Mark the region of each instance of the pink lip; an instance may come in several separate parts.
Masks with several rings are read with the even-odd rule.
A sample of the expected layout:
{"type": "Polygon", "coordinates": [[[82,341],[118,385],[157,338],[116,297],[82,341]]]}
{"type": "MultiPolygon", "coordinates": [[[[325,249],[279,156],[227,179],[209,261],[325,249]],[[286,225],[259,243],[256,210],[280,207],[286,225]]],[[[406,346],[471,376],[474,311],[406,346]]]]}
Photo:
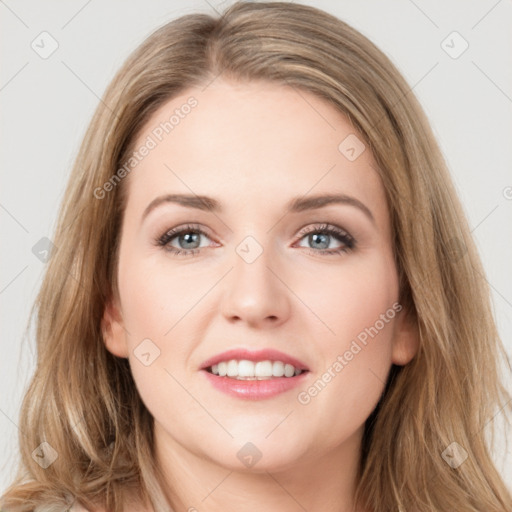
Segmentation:
{"type": "Polygon", "coordinates": [[[253,351],[246,349],[232,349],[216,355],[202,363],[200,369],[206,369],[223,361],[228,361],[232,359],[239,360],[247,360],[255,362],[268,360],[273,361],[280,361],[286,364],[293,365],[295,368],[303,370],[309,370],[309,368],[302,362],[284,353],[274,349],[265,349],[253,351]]]}
{"type": "Polygon", "coordinates": [[[301,383],[309,372],[309,368],[302,362],[297,359],[275,349],[267,349],[252,351],[245,349],[231,349],[215,356],[203,362],[201,366],[201,371],[215,388],[231,396],[239,398],[254,400],[269,398],[293,388],[301,383]],[[228,361],[232,359],[241,360],[249,360],[255,362],[268,360],[273,361],[277,360],[287,364],[292,364],[295,368],[303,370],[301,374],[291,377],[278,377],[262,380],[238,380],[233,378],[216,375],[207,371],[208,368],[223,361],[228,361]]]}
{"type": "Polygon", "coordinates": [[[244,399],[254,400],[258,400],[272,397],[289,390],[303,382],[305,378],[310,373],[306,371],[294,377],[278,377],[265,380],[239,380],[227,377],[221,377],[204,370],[201,371],[215,388],[231,396],[244,399]]]}

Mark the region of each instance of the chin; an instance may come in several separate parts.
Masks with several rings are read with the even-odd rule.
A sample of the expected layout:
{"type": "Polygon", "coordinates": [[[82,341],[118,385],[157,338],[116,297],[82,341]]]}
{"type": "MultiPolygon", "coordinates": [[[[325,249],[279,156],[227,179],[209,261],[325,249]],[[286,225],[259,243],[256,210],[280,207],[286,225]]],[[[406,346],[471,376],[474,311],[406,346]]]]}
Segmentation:
{"type": "Polygon", "coordinates": [[[269,440],[263,436],[259,437],[247,435],[243,437],[248,441],[234,440],[229,446],[225,446],[223,450],[213,453],[204,453],[212,462],[232,471],[256,473],[277,472],[287,470],[304,461],[304,453],[296,448],[301,444],[294,441],[292,437],[287,437],[291,441],[290,446],[284,445],[281,439],[269,440]]]}

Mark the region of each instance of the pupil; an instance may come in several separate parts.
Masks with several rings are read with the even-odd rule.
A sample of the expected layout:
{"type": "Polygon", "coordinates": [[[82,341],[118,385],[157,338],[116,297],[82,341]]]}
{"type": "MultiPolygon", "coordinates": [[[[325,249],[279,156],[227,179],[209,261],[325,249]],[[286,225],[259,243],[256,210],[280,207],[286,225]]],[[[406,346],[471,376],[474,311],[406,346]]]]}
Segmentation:
{"type": "MultiPolygon", "coordinates": [[[[324,234],[317,234],[319,233],[311,235],[310,236],[310,241],[312,240],[316,242],[318,239],[318,237],[324,237],[323,247],[321,247],[319,248],[324,249],[328,247],[328,240],[326,243],[325,239],[326,241],[328,237],[328,235],[324,234]]],[[[321,244],[322,244],[321,240],[320,243],[321,244]]]]}
{"type": "MultiPolygon", "coordinates": [[[[199,235],[198,233],[187,233],[181,237],[184,241],[185,239],[185,244],[192,243],[196,242],[197,244],[199,235]],[[195,237],[195,240],[192,239],[195,237]]],[[[192,248],[190,247],[185,247],[188,248],[192,248]]],[[[191,247],[194,248],[196,247],[191,247]]]]}

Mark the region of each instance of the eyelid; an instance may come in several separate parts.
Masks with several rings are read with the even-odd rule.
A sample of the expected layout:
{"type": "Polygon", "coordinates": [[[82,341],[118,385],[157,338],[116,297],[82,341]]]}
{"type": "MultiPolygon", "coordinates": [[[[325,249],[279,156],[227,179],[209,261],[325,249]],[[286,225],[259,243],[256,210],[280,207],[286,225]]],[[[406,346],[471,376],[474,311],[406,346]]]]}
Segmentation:
{"type": "Polygon", "coordinates": [[[326,222],[318,222],[316,223],[309,223],[299,230],[299,235],[302,236],[311,232],[330,230],[338,232],[347,236],[348,237],[353,238],[351,234],[345,229],[337,225],[326,222]]]}

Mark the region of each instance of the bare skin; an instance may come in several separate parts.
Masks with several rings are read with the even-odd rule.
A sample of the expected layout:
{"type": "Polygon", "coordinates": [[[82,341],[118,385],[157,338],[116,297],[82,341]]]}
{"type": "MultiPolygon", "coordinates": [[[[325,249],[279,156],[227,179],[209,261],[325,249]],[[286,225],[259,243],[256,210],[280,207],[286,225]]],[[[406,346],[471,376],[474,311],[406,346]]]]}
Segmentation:
{"type": "Polygon", "coordinates": [[[198,103],[127,177],[128,199],[122,227],[119,266],[119,296],[105,309],[105,346],[115,355],[128,358],[140,396],[155,419],[155,446],[157,461],[165,475],[165,493],[174,511],[225,512],[257,509],[284,512],[311,510],[355,512],[353,497],[364,423],[380,399],[391,364],[405,365],[415,356],[419,339],[404,310],[392,309],[399,302],[397,270],[394,263],[390,221],[383,186],[369,147],[352,162],[337,147],[355,129],[333,106],[312,94],[269,83],[232,83],[219,78],[205,89],[191,89],[164,104],[147,123],[134,146],[138,147],[192,95],[198,103]],[[229,348],[276,348],[305,362],[310,370],[301,386],[267,399],[247,400],[224,394],[211,386],[200,367],[203,361],[229,348]],[[214,213],[163,201],[144,217],[144,211],[155,198],[168,194],[205,195],[219,200],[223,210],[214,213]],[[284,208],[292,198],[334,193],[346,195],[362,203],[370,213],[353,201],[287,214],[284,208]],[[193,255],[173,254],[169,249],[190,250],[183,237],[176,236],[163,247],[154,242],[167,231],[190,224],[206,233],[198,236],[193,255]],[[336,371],[333,366],[363,331],[374,325],[385,314],[382,328],[336,371]],[[236,249],[250,235],[263,252],[249,264],[236,249]],[[262,457],[249,468],[236,454],[249,442],[256,446],[262,457]],[[160,353],[148,366],[142,364],[135,349],[147,338],[152,359],[157,346],[160,353]],[[349,238],[320,233],[325,224],[341,229],[349,238]],[[314,396],[307,391],[321,378],[328,383],[314,396]]]}

